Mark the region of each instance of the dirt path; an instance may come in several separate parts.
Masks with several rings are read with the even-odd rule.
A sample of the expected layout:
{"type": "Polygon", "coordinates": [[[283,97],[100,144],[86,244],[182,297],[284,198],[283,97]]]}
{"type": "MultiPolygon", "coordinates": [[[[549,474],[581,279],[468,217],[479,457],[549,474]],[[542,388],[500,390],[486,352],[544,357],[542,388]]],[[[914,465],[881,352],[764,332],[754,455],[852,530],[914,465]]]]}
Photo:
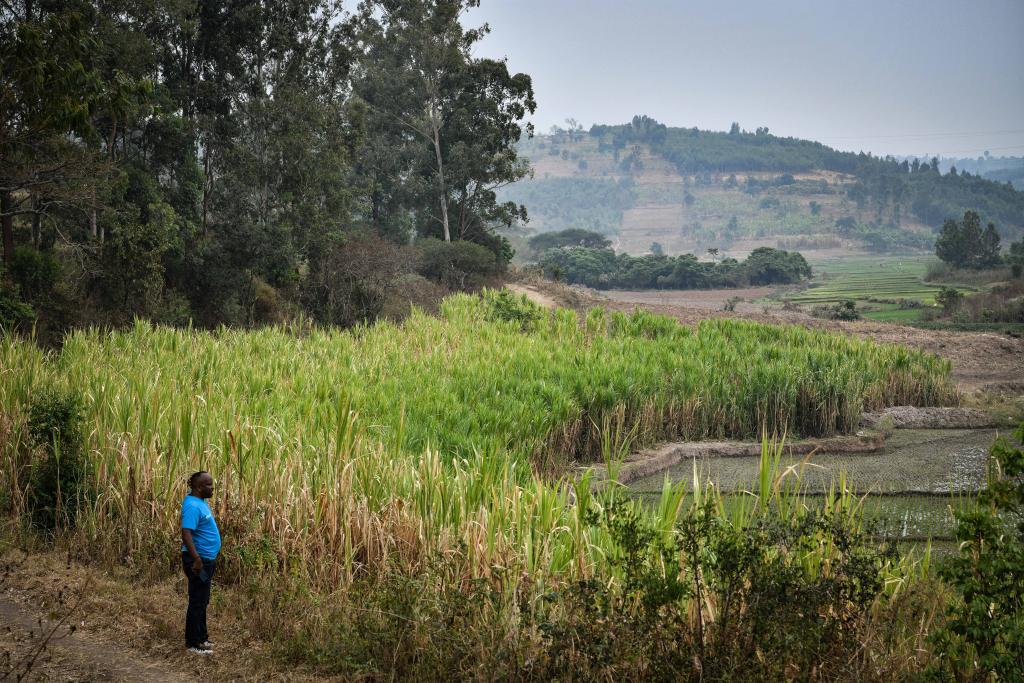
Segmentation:
{"type": "Polygon", "coordinates": [[[165,662],[152,659],[77,627],[76,613],[65,611],[66,618],[50,619],[33,608],[15,601],[13,591],[0,596],[0,680],[16,680],[28,670],[23,680],[36,681],[74,680],[79,681],[117,681],[147,683],[180,682],[195,680],[169,668],[165,662]]]}
{"type": "Polygon", "coordinates": [[[543,293],[533,286],[520,284],[507,284],[506,288],[517,294],[526,296],[535,303],[545,308],[552,309],[558,305],[555,299],[548,295],[543,293]]]}

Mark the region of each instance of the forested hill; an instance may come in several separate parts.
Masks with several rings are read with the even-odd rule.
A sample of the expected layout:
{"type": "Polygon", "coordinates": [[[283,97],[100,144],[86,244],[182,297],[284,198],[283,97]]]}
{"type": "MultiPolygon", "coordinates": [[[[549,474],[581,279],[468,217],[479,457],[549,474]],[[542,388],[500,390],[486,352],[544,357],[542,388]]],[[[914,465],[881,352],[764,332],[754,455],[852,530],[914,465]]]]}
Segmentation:
{"type": "Polygon", "coordinates": [[[740,253],[765,245],[811,249],[861,249],[884,251],[930,248],[934,233],[945,220],[975,209],[985,222],[994,222],[1006,241],[1024,232],[1024,194],[1007,183],[950,168],[941,171],[937,159],[910,160],[839,151],[815,141],[772,135],[766,127],[747,132],[735,123],[728,132],[669,127],[648,116],[637,116],[623,125],[594,125],[588,132],[575,125],[521,144],[521,152],[535,164],[535,177],[507,190],[507,197],[524,202],[538,231],[587,227],[618,238],[618,246],[633,253],[646,250],[653,241],[673,252],[715,247],[740,253]],[[595,183],[615,183],[616,193],[606,201],[594,201],[595,183]],[[623,201],[623,184],[633,186],[631,201],[623,201]]]}
{"type": "Polygon", "coordinates": [[[1020,227],[1024,224],[1024,194],[1005,183],[1000,183],[953,169],[945,174],[940,173],[937,160],[921,162],[878,157],[865,153],[842,152],[813,141],[772,135],[766,127],[747,132],[734,123],[729,132],[703,131],[693,128],[670,128],[648,117],[637,116],[629,125],[591,127],[590,135],[613,148],[624,149],[628,144],[645,143],[676,166],[680,173],[767,171],[786,173],[803,173],[824,170],[853,175],[859,183],[850,191],[883,208],[896,202],[907,202],[914,215],[924,222],[939,224],[947,218],[962,215],[965,210],[975,209],[992,221],[1020,227]]]}

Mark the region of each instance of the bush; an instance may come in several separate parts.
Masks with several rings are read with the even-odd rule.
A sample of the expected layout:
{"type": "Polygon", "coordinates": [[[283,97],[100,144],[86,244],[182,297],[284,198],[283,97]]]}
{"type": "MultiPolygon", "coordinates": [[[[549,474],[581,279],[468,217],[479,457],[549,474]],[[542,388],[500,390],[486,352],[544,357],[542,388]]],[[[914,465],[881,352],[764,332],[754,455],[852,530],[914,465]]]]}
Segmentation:
{"type": "Polygon", "coordinates": [[[935,298],[937,303],[942,306],[944,313],[948,315],[954,312],[963,303],[964,295],[959,291],[952,287],[943,287],[935,298]]]}
{"type": "Polygon", "coordinates": [[[524,295],[517,295],[505,288],[498,290],[484,290],[484,300],[486,304],[486,316],[488,320],[495,321],[499,320],[517,323],[521,330],[526,331],[533,329],[536,323],[544,317],[544,311],[539,306],[524,295]]]}
{"type": "Polygon", "coordinates": [[[829,306],[825,305],[815,306],[811,311],[812,316],[831,320],[848,321],[855,321],[861,318],[859,311],[857,310],[855,302],[851,300],[846,300],[829,306]]]}
{"type": "Polygon", "coordinates": [[[548,595],[548,617],[538,625],[545,642],[535,673],[540,680],[786,680],[796,671],[814,671],[824,680],[838,679],[863,646],[861,627],[883,587],[880,571],[882,552],[872,547],[869,537],[845,520],[815,511],[801,511],[786,519],[764,514],[743,528],[723,523],[714,510],[714,500],[686,511],[671,540],[628,503],[613,504],[588,522],[603,527],[617,548],[610,560],[619,581],[600,575],[548,595]],[[802,550],[824,543],[843,549],[827,572],[811,573],[796,560],[802,550]],[[673,570],[679,564],[687,567],[686,573],[673,570]]]}
{"type": "Polygon", "coordinates": [[[35,313],[32,307],[21,299],[15,290],[0,285],[0,330],[11,330],[18,329],[31,324],[35,317],[35,313]]]}
{"type": "Polygon", "coordinates": [[[29,406],[28,425],[29,440],[36,453],[32,463],[27,500],[31,523],[36,527],[47,530],[74,526],[80,506],[89,498],[89,465],[85,453],[82,431],[82,401],[74,394],[46,388],[33,398],[29,406]]]}
{"type": "Polygon", "coordinates": [[[958,592],[959,598],[949,608],[950,623],[932,637],[942,655],[935,667],[942,677],[951,680],[1019,680],[1024,669],[1024,501],[1024,451],[1020,445],[1024,440],[1024,422],[1015,431],[1016,445],[1004,438],[997,440],[991,448],[992,473],[988,488],[978,496],[977,505],[955,511],[960,552],[940,568],[940,576],[958,592]]]}
{"type": "Polygon", "coordinates": [[[49,294],[53,288],[60,274],[59,266],[52,254],[39,251],[31,247],[22,245],[16,248],[13,257],[11,268],[11,276],[24,296],[29,300],[37,300],[49,294]]]}
{"type": "Polygon", "coordinates": [[[499,274],[501,269],[497,256],[490,249],[475,243],[462,240],[447,242],[434,238],[425,238],[417,244],[420,256],[418,271],[424,276],[435,280],[452,289],[466,291],[478,289],[485,284],[486,280],[499,274]]]}
{"type": "MultiPolygon", "coordinates": [[[[303,303],[319,322],[346,327],[365,322],[372,322],[383,313],[385,305],[402,277],[411,273],[415,267],[416,255],[412,249],[373,235],[357,234],[329,245],[315,262],[311,264],[310,272],[300,287],[303,303]]],[[[283,311],[282,304],[274,304],[269,310],[283,311]]]]}

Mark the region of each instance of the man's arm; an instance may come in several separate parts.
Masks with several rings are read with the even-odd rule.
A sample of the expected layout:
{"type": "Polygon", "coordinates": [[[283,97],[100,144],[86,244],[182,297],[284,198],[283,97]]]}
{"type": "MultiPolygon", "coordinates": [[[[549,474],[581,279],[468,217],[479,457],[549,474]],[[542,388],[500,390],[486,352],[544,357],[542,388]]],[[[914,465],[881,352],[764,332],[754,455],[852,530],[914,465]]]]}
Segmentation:
{"type": "Polygon", "coordinates": [[[181,531],[182,542],[186,547],[189,554],[193,559],[192,569],[194,574],[198,576],[202,569],[202,561],[195,547],[192,536],[192,529],[182,528],[181,531]]]}

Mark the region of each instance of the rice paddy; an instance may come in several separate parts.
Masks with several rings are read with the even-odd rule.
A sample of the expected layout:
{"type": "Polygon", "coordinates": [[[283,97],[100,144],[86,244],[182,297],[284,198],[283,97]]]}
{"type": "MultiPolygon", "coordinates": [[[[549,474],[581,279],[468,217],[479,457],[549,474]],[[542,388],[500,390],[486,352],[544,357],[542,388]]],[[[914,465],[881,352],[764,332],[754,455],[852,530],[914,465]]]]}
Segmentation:
{"type": "MultiPolygon", "coordinates": [[[[788,301],[807,307],[832,304],[848,300],[854,300],[866,319],[900,323],[918,322],[923,308],[936,306],[935,299],[943,285],[931,285],[923,281],[928,261],[934,257],[908,255],[904,256],[845,257],[840,260],[828,260],[812,264],[816,277],[807,289],[785,297],[788,301]]],[[[964,292],[973,288],[958,287],[964,292]]]]}

